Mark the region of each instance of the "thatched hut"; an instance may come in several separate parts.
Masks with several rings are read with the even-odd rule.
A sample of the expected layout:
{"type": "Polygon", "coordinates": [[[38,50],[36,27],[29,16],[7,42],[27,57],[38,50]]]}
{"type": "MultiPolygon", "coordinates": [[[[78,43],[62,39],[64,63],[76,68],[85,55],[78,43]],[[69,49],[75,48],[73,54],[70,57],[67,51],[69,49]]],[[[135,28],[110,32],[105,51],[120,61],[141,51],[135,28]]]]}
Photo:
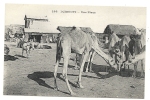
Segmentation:
{"type": "Polygon", "coordinates": [[[113,32],[119,36],[121,38],[125,35],[129,35],[127,36],[133,35],[137,35],[137,29],[132,25],[124,25],[114,24],[111,24],[107,25],[107,26],[104,31],[105,34],[111,34],[113,32]]]}

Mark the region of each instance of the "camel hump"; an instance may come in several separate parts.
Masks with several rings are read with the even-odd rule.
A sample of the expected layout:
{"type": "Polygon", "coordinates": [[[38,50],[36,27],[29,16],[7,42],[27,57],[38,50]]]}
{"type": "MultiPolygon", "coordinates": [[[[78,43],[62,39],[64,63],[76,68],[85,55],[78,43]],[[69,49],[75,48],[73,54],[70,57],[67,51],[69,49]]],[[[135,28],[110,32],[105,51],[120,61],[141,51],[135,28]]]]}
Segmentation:
{"type": "Polygon", "coordinates": [[[81,30],[81,28],[79,27],[74,26],[73,25],[72,30],[81,30]]]}

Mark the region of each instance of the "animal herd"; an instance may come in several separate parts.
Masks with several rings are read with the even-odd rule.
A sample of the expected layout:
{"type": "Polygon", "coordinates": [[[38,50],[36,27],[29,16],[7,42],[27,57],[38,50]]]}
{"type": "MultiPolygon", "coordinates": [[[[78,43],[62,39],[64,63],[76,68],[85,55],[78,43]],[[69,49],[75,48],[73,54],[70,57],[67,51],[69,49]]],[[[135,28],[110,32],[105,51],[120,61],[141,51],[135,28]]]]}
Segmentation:
{"type": "MultiPolygon", "coordinates": [[[[132,76],[135,77],[136,77],[137,66],[139,62],[140,59],[141,61],[141,77],[145,76],[144,75],[144,68],[142,67],[144,67],[143,63],[144,65],[144,58],[145,56],[143,52],[145,52],[145,45],[146,47],[145,38],[145,34],[143,33],[142,32],[140,36],[135,36],[129,35],[131,36],[125,36],[120,40],[117,36],[117,35],[113,33],[112,35],[111,33],[110,40],[109,51],[111,55],[114,59],[117,65],[118,65],[118,69],[120,73],[121,72],[121,68],[127,66],[128,66],[128,70],[129,69],[129,65],[132,63],[130,63],[131,61],[134,65],[134,72],[132,76]],[[139,55],[144,56],[140,58],[142,59],[137,58],[140,57],[135,55],[139,55]],[[137,61],[133,60],[132,62],[132,59],[136,59],[134,58],[138,59],[137,61]]],[[[130,75],[129,71],[128,74],[130,75]]]]}
{"type": "MultiPolygon", "coordinates": [[[[80,27],[72,27],[72,29],[66,33],[64,32],[64,28],[67,28],[65,27],[59,27],[57,28],[61,33],[61,34],[57,42],[56,62],[54,73],[54,89],[57,90],[58,90],[57,81],[56,82],[57,76],[57,71],[61,58],[63,58],[63,61],[64,63],[62,75],[67,85],[69,91],[71,95],[75,95],[75,94],[72,90],[69,84],[67,74],[68,62],[70,58],[71,52],[72,50],[78,55],[80,59],[79,70],[79,74],[78,78],[77,85],[79,88],[84,88],[81,82],[82,74],[84,65],[87,58],[89,59],[88,62],[89,65],[92,61],[95,54],[95,52],[105,60],[110,66],[115,68],[117,71],[121,72],[121,68],[127,66],[128,66],[129,69],[129,65],[133,63],[134,64],[134,72],[133,77],[136,77],[136,72],[138,61],[141,60],[142,73],[141,76],[143,76],[143,62],[144,58],[145,57],[142,57],[143,59],[140,59],[137,57],[142,56],[144,56],[142,49],[145,48],[144,40],[145,42],[145,34],[142,33],[140,37],[141,38],[134,38],[129,36],[125,36],[121,39],[114,33],[112,31],[112,33],[109,40],[109,49],[108,49],[111,56],[108,55],[104,53],[101,47],[99,47],[98,42],[98,40],[94,32],[85,33],[80,27]],[[136,54],[137,48],[139,52],[137,52],[136,54]],[[134,58],[135,59],[137,60],[134,61],[134,58]],[[133,62],[132,61],[133,58],[133,62]]],[[[88,71],[88,67],[87,65],[86,71],[88,71]]]]}
{"type": "MultiPolygon", "coordinates": [[[[92,63],[94,56],[96,53],[100,56],[112,67],[120,73],[121,73],[123,67],[130,66],[132,63],[134,66],[134,72],[132,76],[136,77],[137,66],[139,61],[141,61],[141,70],[142,68],[141,75],[143,78],[144,74],[144,69],[145,47],[146,46],[145,39],[145,35],[143,32],[139,37],[129,36],[125,36],[120,39],[113,31],[110,35],[108,44],[109,44],[108,48],[109,54],[104,53],[103,49],[99,46],[99,41],[97,37],[93,31],[87,32],[83,31],[80,27],[72,27],[67,31],[63,31],[68,29],[66,28],[68,27],[60,27],[60,25],[57,29],[61,32],[58,39],[57,40],[56,61],[54,72],[54,89],[58,91],[57,80],[57,70],[62,57],[63,59],[63,64],[64,62],[63,68],[62,75],[67,85],[67,87],[71,95],[76,95],[72,90],[69,84],[67,73],[68,63],[72,52],[76,53],[76,59],[78,56],[79,60],[79,73],[78,80],[76,84],[79,88],[84,88],[81,81],[82,79],[82,74],[84,66],[86,59],[88,59],[88,63],[86,68],[86,72],[91,71],[92,63]]],[[[28,58],[31,48],[34,49],[34,45],[32,41],[28,42],[24,42],[22,45],[22,56],[24,51],[26,51],[28,58]]],[[[77,59],[76,61],[76,68],[77,66],[77,59]]],[[[8,52],[8,51],[10,50],[4,50],[8,52]]],[[[7,49],[7,45],[5,48],[7,49]]]]}

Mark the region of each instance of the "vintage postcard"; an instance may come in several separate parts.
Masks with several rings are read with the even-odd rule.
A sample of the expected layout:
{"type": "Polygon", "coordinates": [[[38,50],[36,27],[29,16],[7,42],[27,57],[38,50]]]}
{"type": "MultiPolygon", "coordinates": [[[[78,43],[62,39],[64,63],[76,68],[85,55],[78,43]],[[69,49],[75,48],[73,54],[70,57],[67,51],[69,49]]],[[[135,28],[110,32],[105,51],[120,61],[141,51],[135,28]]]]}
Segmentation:
{"type": "Polygon", "coordinates": [[[97,98],[110,98],[145,99],[145,65],[146,31],[146,7],[103,6],[56,5],[42,4],[5,4],[5,16],[4,51],[4,58],[3,95],[24,96],[37,96],[60,97],[74,97],[97,98]]]}

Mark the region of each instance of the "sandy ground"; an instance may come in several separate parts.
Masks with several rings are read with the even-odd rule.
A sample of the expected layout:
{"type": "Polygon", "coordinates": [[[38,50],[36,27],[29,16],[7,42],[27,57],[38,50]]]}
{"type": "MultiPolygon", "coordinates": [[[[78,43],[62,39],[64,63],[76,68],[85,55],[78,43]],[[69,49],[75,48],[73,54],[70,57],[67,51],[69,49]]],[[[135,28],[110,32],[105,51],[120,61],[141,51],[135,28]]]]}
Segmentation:
{"type": "MultiPolygon", "coordinates": [[[[29,58],[27,60],[26,55],[24,52],[24,57],[21,56],[21,48],[17,48],[15,47],[15,43],[5,43],[9,46],[10,50],[9,56],[10,58],[6,61],[4,61],[4,89],[3,94],[6,95],[12,95],[41,96],[45,96],[66,97],[70,97],[69,92],[61,74],[62,70],[62,61],[58,69],[58,78],[57,80],[59,91],[57,91],[53,90],[54,85],[54,81],[53,74],[55,62],[55,53],[56,49],[55,44],[50,44],[52,47],[52,49],[38,49],[32,50],[29,58]]],[[[71,59],[69,62],[68,71],[68,79],[69,79],[72,90],[77,94],[77,97],[82,97],[115,98],[144,98],[144,83],[145,79],[140,77],[134,78],[127,76],[127,71],[123,72],[122,72],[121,76],[114,72],[108,73],[107,70],[108,66],[104,60],[100,57],[97,54],[94,58],[93,65],[93,73],[89,72],[87,73],[83,72],[82,81],[82,83],[84,87],[84,89],[77,88],[75,84],[78,78],[79,70],[74,70],[74,63],[71,59]]],[[[132,75],[132,72],[133,66],[130,66],[130,71],[132,75]]],[[[138,66],[138,71],[140,71],[140,66],[138,66]]]]}

